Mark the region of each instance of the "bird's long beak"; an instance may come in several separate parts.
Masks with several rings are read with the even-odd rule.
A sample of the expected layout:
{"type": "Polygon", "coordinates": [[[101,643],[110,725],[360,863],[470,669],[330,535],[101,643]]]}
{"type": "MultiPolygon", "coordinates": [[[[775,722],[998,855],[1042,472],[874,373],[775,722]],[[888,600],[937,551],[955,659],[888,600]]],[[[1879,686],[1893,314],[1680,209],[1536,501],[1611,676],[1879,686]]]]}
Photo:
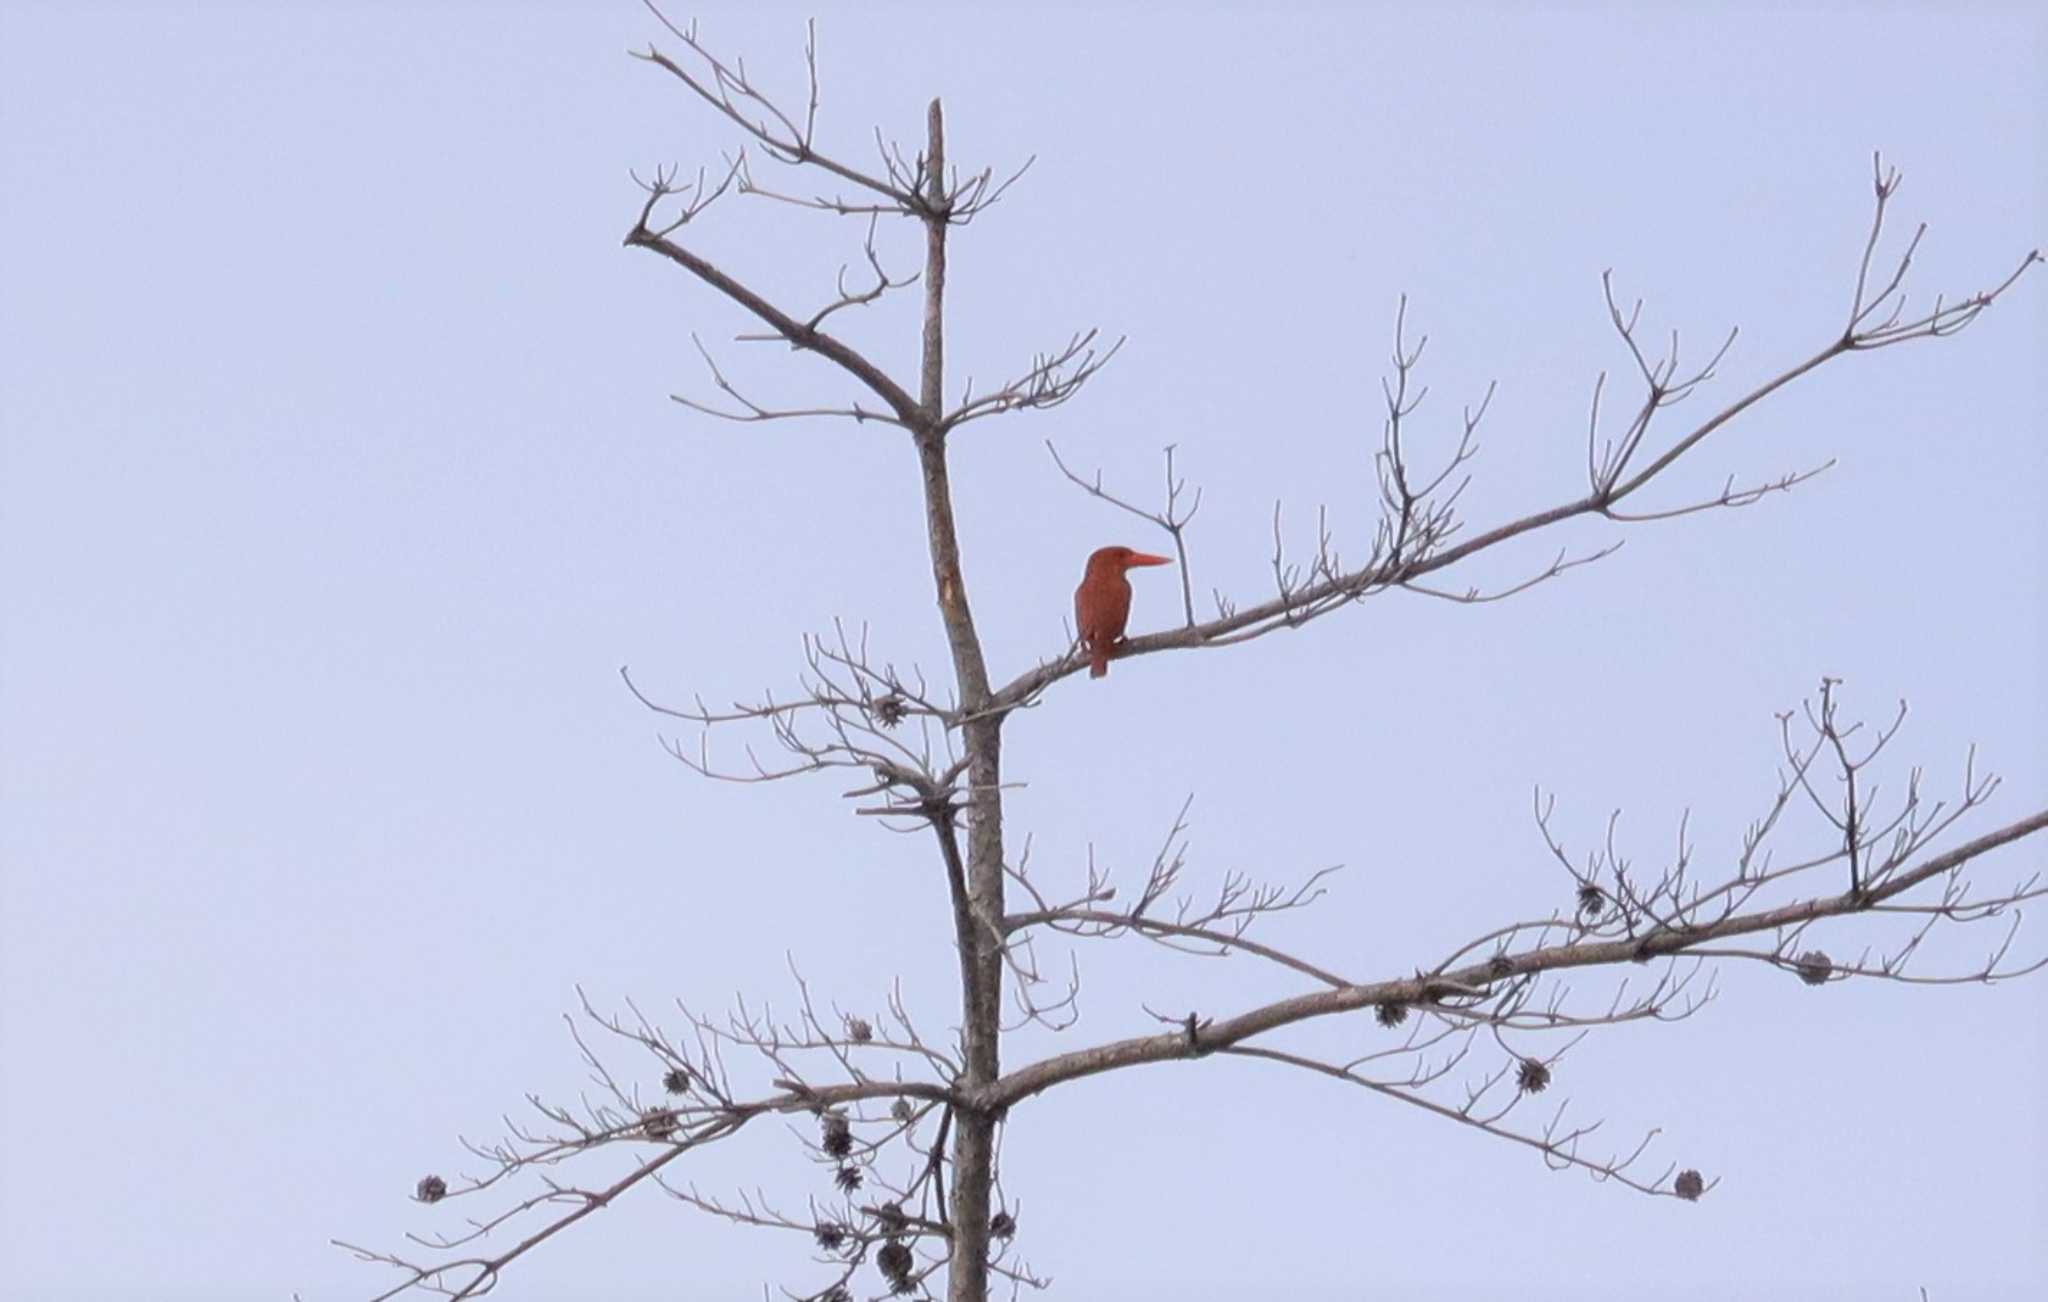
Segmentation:
{"type": "Polygon", "coordinates": [[[1129,567],[1167,565],[1172,563],[1171,558],[1157,555],[1133,552],[1127,562],[1129,567]]]}

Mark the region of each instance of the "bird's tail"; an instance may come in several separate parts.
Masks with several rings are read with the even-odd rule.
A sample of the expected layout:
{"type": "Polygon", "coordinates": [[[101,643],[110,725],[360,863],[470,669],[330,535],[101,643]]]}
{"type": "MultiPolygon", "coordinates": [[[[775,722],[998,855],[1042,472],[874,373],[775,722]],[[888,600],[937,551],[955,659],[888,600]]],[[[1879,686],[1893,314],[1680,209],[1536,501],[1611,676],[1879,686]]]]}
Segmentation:
{"type": "Polygon", "coordinates": [[[1090,665],[1090,678],[1099,678],[1105,676],[1108,671],[1108,658],[1106,654],[1098,652],[1091,654],[1090,665]]]}

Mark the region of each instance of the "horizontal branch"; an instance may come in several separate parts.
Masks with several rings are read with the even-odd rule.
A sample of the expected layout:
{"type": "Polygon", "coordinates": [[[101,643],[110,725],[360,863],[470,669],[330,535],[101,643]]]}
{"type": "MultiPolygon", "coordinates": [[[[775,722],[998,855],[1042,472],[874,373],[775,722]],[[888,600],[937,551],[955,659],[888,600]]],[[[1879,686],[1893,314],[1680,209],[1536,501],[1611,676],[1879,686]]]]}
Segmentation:
{"type": "MultiPolygon", "coordinates": [[[[1601,499],[1590,496],[1507,523],[1462,545],[1424,558],[1390,560],[1349,572],[1332,575],[1256,605],[1234,609],[1216,619],[1165,631],[1128,637],[1117,645],[1118,660],[1178,649],[1227,645],[1285,627],[1294,627],[1371,592],[1440,571],[1474,553],[1516,537],[1601,509],[1601,499]]],[[[997,692],[989,708],[999,711],[1017,708],[1088,663],[1085,657],[1070,653],[1021,674],[997,692]]]]}
{"type": "Polygon", "coordinates": [[[1642,937],[1585,944],[1552,945],[1434,975],[1419,975],[1310,993],[1274,1002],[1203,1026],[1198,1036],[1179,1032],[1131,1038],[1054,1056],[1006,1074],[973,1096],[976,1106],[1001,1109],[1068,1081],[1144,1064],[1195,1058],[1289,1025],[1376,1006],[1430,1004],[1446,998],[1481,996],[1498,980],[1552,970],[1631,963],[1680,954],[1717,940],[1861,912],[1992,850],[2048,828],[2048,808],[1902,871],[1870,890],[1809,899],[1778,907],[1729,917],[1711,925],[1658,931],[1642,937]]]}
{"type": "MultiPolygon", "coordinates": [[[[1464,484],[1462,480],[1441,502],[1432,495],[1472,453],[1472,433],[1487,405],[1466,413],[1463,438],[1441,475],[1419,487],[1409,482],[1401,427],[1423,396],[1409,391],[1410,373],[1422,354],[1422,344],[1405,345],[1405,298],[1397,321],[1394,360],[1396,382],[1387,388],[1387,446],[1380,455],[1382,495],[1389,514],[1367,561],[1345,567],[1331,550],[1326,526],[1318,556],[1306,576],[1281,563],[1276,507],[1274,570],[1278,595],[1246,607],[1220,598],[1218,618],[1122,640],[1115,655],[1127,659],[1171,650],[1234,644],[1307,622],[1381,590],[1409,587],[1429,595],[1465,600],[1482,599],[1415,583],[1478,553],[1579,517],[1602,516],[1623,524],[1666,519],[1709,508],[1742,506],[1801,483],[1819,471],[1794,472],[1742,489],[1729,479],[1718,496],[1693,505],[1633,512],[1617,510],[1719,429],[1785,387],[1840,356],[1921,338],[1943,338],[1965,327],[2043,259],[2032,250],[1997,284],[1911,320],[1871,316],[1880,304],[1897,297],[1920,235],[1916,234],[1889,281],[1875,298],[1867,297],[1869,266],[1898,177],[1878,165],[1876,215],[1863,253],[1849,325],[1815,352],[1714,412],[1639,468],[1630,467],[1656,413],[1686,398],[1714,374],[1734,340],[1734,332],[1700,371],[1680,376],[1676,332],[1667,355],[1652,360],[1635,337],[1641,307],[1624,314],[1603,275],[1610,316],[1646,384],[1645,396],[1619,444],[1600,457],[1593,452],[1602,384],[1596,387],[1588,444],[1589,491],[1583,496],[1516,518],[1452,546],[1458,523],[1450,510],[1464,484]]],[[[1051,685],[1078,671],[1087,660],[1070,649],[1019,675],[995,693],[986,710],[998,714],[1026,706],[1051,685]]],[[[1568,566],[1562,556],[1533,582],[1555,576],[1568,566]]],[[[1068,478],[1099,497],[1108,495],[1062,467],[1068,478]]]]}

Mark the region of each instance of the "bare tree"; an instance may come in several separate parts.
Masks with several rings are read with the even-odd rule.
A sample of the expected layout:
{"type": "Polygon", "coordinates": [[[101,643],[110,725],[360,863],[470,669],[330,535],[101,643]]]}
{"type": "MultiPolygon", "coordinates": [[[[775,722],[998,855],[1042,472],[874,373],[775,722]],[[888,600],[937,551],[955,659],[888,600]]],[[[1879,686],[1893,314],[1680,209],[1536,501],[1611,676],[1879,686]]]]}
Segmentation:
{"type": "MultiPolygon", "coordinates": [[[[1715,1180],[1647,1159],[1649,1141],[1595,1146],[1596,1126],[1536,1105],[1563,1056],[1596,1027],[1685,1018],[1712,996],[1715,965],[1748,960],[1817,986],[1846,980],[1982,984],[2042,967],[2010,956],[2021,903],[2048,891],[2033,877],[1983,890],[1968,875],[1986,853],[2048,829],[2048,808],[1960,841],[1952,833],[1998,786],[1969,761],[1946,797],[1934,797],[1915,766],[1878,791],[1906,716],[1903,702],[1880,728],[1850,721],[1835,680],[1778,720],[1783,757],[1776,794],[1742,836],[1739,855],[1699,870],[1685,826],[1669,861],[1638,868],[1614,841],[1569,848],[1540,792],[1534,823],[1558,870],[1560,908],[1542,917],[1476,922],[1471,940],[1394,972],[1356,972],[1279,947],[1258,930],[1266,918],[1315,903],[1323,875],[1280,886],[1233,875],[1201,897],[1186,889],[1185,809],[1140,882],[1120,884],[1094,867],[1065,889],[1041,880],[1005,835],[1003,727],[1087,663],[1072,644],[1001,682],[992,676],[974,622],[949,483],[948,438],[970,421],[1066,403],[1117,351],[1092,328],[1053,344],[996,389],[947,391],[945,318],[948,239],[990,210],[1023,171],[963,170],[949,160],[940,103],[930,104],[921,146],[909,152],[876,133],[873,161],[857,165],[818,148],[816,48],[807,46],[808,102],[781,106],[689,29],[663,21],[676,45],[640,56],[729,125],[740,143],[714,173],[656,170],[624,244],[657,255],[759,321],[751,335],[818,358],[848,383],[844,402],[781,408],[742,394],[700,344],[715,397],[677,402],[735,422],[844,418],[909,440],[919,457],[934,587],[952,663],[943,687],[870,657],[865,637],[842,628],[806,641],[806,667],[793,694],[724,706],[641,701],[699,735],[669,744],[676,759],[707,777],[753,783],[844,770],[861,814],[931,839],[949,896],[959,969],[958,1022],[936,1035],[917,1025],[899,991],[873,1016],[819,1002],[799,977],[795,1016],[777,1019],[743,1000],[723,1017],[681,1010],[676,1024],[584,1004],[571,1026],[600,1096],[569,1107],[531,1098],[535,1118],[472,1150],[481,1174],[418,1183],[422,1203],[460,1197],[488,1205],[458,1233],[418,1237],[407,1251],[350,1250],[401,1272],[384,1299],[417,1289],[470,1298],[491,1289],[510,1264],[622,1195],[647,1185],[712,1215],[797,1236],[816,1266],[788,1295],[832,1300],[872,1291],[978,1300],[996,1283],[1044,1283],[1013,1246],[1018,1222],[999,1180],[999,1136],[1010,1109],[1083,1077],[1170,1059],[1252,1056],[1347,1082],[1647,1195],[1697,1200],[1715,1180]],[[1137,938],[1186,953],[1258,959],[1300,980],[1300,993],[1252,1008],[1158,1014],[1159,1032],[1006,1065],[1003,1034],[1026,1022],[1071,1027],[1079,967],[1041,964],[1041,940],[1137,938]],[[729,195],[788,204],[863,224],[862,264],[816,309],[781,306],[693,248],[689,227],[729,195]],[[817,1194],[794,1206],[761,1192],[707,1193],[681,1175],[692,1153],[772,1116],[802,1120],[823,1178],[817,1194]],[[919,374],[903,381],[832,332],[840,314],[915,287],[923,302],[919,374]],[[1342,1060],[1309,1055],[1275,1034],[1300,1022],[1366,1013],[1379,1046],[1342,1060]],[[1986,961],[1965,970],[1922,972],[1913,960],[1937,926],[1993,928],[1986,961]],[[705,739],[728,728],[763,730],[780,757],[722,769],[705,739]],[[883,220],[914,222],[925,236],[917,275],[885,266],[874,235],[883,220]],[[1615,972],[1609,990],[1591,1001],[1557,981],[1568,968],[1615,972]],[[598,1150],[624,1151],[630,1165],[604,1181],[573,1177],[598,1150]],[[623,1041],[628,1068],[603,1052],[623,1041]]],[[[1232,646],[1392,591],[1476,604],[1505,598],[1607,554],[1557,552],[1512,586],[1484,592],[1459,579],[1461,563],[1588,516],[1629,527],[1754,501],[1796,486],[1826,465],[1660,499],[1679,463],[1748,409],[1839,357],[1959,333],[2041,259],[2031,252],[1990,288],[1909,311],[1905,284],[1924,226],[1895,254],[1882,248],[1899,174],[1875,163],[1873,216],[1842,317],[1801,360],[1687,428],[1666,433],[1663,415],[1709,383],[1736,336],[1688,370],[1676,335],[1656,343],[1608,285],[1609,312],[1638,390],[1615,420],[1603,375],[1591,394],[1582,495],[1473,529],[1458,510],[1491,390],[1467,409],[1450,448],[1421,460],[1411,430],[1424,345],[1397,312],[1376,475],[1381,513],[1367,554],[1341,558],[1325,526],[1312,556],[1289,557],[1275,515],[1271,591],[1197,612],[1188,534],[1201,502],[1167,449],[1162,499],[1147,506],[1052,457],[1068,481],[1163,531],[1183,574],[1181,625],[1123,641],[1123,660],[1232,646]]]]}

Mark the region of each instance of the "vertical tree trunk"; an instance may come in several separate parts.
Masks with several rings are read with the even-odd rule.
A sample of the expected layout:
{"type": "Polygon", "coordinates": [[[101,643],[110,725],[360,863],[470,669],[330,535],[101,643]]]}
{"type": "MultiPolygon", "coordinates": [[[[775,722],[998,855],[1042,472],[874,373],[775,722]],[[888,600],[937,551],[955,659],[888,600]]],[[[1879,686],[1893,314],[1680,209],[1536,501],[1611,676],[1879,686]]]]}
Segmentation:
{"type": "MultiPolygon", "coordinates": [[[[925,303],[920,393],[921,425],[915,432],[923,476],[934,583],[955,669],[968,758],[967,925],[959,932],[964,1053],[963,1085],[969,1092],[993,1082],[1000,1073],[1001,950],[992,922],[1003,913],[1000,717],[976,717],[992,694],[961,571],[943,432],[944,314],[948,213],[942,106],[935,98],[928,111],[925,303]]],[[[996,1119],[992,1113],[962,1109],[953,1121],[949,1298],[954,1302],[984,1302],[987,1296],[987,1265],[996,1119]]]]}

